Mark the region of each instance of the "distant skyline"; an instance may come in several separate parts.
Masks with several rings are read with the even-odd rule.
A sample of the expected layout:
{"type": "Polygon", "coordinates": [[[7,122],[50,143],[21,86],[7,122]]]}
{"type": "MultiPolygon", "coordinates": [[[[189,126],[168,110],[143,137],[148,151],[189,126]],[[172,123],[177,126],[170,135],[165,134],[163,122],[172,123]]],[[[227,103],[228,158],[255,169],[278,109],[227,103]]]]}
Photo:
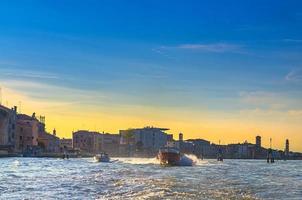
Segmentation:
{"type": "Polygon", "coordinates": [[[119,129],[141,127],[150,125],[170,128],[175,137],[180,132],[184,133],[185,138],[202,138],[217,143],[220,139],[223,144],[248,141],[255,143],[255,135],[261,135],[263,145],[269,147],[269,137],[273,138],[273,148],[284,149],[286,139],[290,139],[290,150],[302,151],[302,4],[300,0],[293,1],[276,0],[266,1],[192,1],[121,1],[117,0],[91,1],[64,0],[0,1],[0,86],[2,90],[2,104],[10,106],[21,104],[21,112],[30,114],[35,111],[38,115],[46,115],[47,130],[56,129],[60,137],[70,137],[73,130],[85,129],[117,133],[119,129]]]}

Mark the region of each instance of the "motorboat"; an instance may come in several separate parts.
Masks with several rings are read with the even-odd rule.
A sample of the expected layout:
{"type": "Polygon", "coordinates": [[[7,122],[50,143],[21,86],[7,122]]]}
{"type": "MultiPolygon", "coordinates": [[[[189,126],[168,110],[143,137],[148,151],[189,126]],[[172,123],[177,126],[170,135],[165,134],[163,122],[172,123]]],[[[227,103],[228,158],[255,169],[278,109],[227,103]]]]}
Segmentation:
{"type": "Polygon", "coordinates": [[[94,160],[97,162],[110,162],[110,158],[108,154],[106,153],[100,153],[102,154],[98,154],[94,156],[94,160]]]}
{"type": "Polygon", "coordinates": [[[180,150],[178,148],[174,147],[164,147],[160,149],[158,154],[157,157],[159,160],[161,165],[164,165],[175,166],[179,165],[181,158],[180,150]]]}

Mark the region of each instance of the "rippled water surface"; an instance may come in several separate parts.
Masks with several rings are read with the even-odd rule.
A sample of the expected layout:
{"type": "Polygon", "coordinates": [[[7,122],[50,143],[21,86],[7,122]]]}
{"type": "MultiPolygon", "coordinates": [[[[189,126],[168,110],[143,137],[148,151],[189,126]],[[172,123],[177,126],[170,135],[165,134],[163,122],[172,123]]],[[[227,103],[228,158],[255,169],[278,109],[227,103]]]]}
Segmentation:
{"type": "Polygon", "coordinates": [[[72,159],[68,160],[45,158],[0,158],[0,199],[302,199],[302,161],[278,161],[274,164],[268,164],[260,160],[226,160],[222,163],[211,160],[199,161],[194,167],[162,167],[158,165],[155,159],[120,159],[114,163],[96,163],[91,159],[87,158],[83,159],[72,159]]]}

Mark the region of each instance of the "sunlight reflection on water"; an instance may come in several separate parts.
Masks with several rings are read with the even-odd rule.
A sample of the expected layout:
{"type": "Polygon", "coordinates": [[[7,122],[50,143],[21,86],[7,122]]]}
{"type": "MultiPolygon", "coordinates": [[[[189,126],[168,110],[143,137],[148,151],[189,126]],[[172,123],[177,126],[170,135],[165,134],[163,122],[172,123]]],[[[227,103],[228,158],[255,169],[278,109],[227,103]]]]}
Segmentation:
{"type": "MultiPolygon", "coordinates": [[[[152,199],[156,198],[173,199],[301,199],[302,195],[302,161],[278,161],[271,166],[262,160],[225,160],[222,164],[213,160],[196,160],[196,165],[189,167],[164,167],[160,166],[155,158],[148,159],[130,158],[118,158],[119,162],[109,163],[94,163],[92,158],[63,160],[59,159],[41,158],[2,158],[0,161],[0,199],[117,199],[152,199]]],[[[189,157],[194,160],[194,157],[189,157]]]]}

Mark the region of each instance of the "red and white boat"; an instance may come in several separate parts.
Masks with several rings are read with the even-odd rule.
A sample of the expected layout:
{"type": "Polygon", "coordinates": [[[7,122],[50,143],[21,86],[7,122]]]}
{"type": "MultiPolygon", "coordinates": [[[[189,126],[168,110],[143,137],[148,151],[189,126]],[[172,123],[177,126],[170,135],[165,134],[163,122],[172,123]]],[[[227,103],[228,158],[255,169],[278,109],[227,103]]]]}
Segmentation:
{"type": "Polygon", "coordinates": [[[158,154],[157,157],[162,165],[168,165],[175,166],[179,165],[180,159],[181,159],[181,155],[179,149],[178,149],[174,147],[164,147],[160,149],[158,154]]]}

